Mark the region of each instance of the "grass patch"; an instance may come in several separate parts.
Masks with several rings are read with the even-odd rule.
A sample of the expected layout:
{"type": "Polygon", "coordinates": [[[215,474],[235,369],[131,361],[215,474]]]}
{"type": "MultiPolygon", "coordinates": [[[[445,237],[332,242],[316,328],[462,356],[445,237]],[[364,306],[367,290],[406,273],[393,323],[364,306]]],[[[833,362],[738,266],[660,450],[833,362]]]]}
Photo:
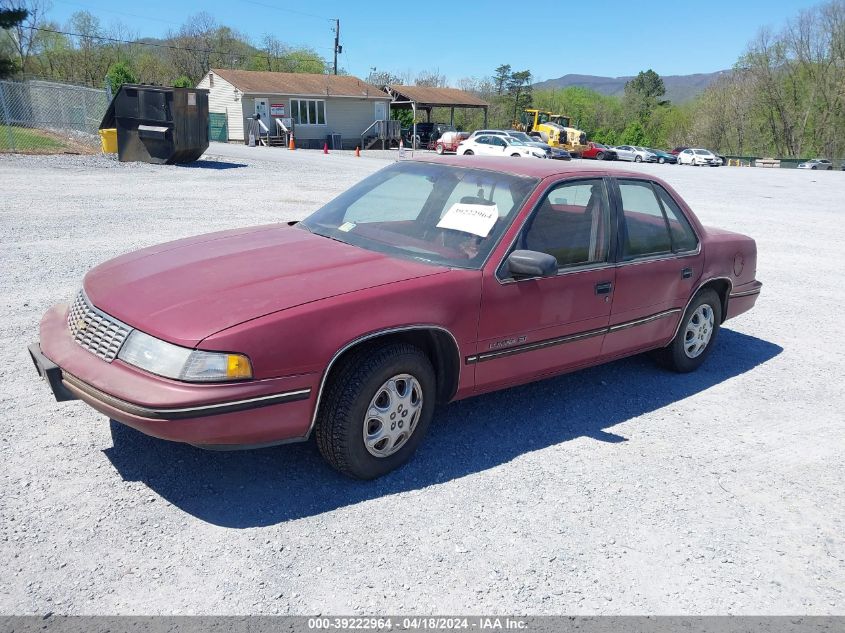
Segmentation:
{"type": "Polygon", "coordinates": [[[14,126],[0,125],[0,152],[16,151],[21,152],[59,152],[68,149],[68,145],[62,142],[53,135],[39,130],[14,126]]]}

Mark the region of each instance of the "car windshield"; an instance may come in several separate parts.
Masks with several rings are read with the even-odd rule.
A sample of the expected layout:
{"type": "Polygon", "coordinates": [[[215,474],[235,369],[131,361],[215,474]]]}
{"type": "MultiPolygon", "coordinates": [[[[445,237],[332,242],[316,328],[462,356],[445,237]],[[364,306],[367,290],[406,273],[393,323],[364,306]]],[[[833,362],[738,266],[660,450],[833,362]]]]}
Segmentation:
{"type": "Polygon", "coordinates": [[[532,190],[537,186],[538,180],[490,171],[430,163],[409,161],[395,163],[360,182],[296,225],[316,234],[376,252],[413,259],[434,264],[477,269],[481,266],[532,190]]]}
{"type": "Polygon", "coordinates": [[[520,140],[524,142],[534,142],[535,139],[533,139],[529,136],[523,132],[513,132],[508,134],[513,138],[520,140]]]}
{"type": "Polygon", "coordinates": [[[600,143],[594,143],[594,145],[596,148],[605,149],[608,147],[600,143]]]}
{"type": "Polygon", "coordinates": [[[698,149],[694,150],[694,153],[698,155],[711,155],[711,152],[707,150],[703,150],[698,149]]]}

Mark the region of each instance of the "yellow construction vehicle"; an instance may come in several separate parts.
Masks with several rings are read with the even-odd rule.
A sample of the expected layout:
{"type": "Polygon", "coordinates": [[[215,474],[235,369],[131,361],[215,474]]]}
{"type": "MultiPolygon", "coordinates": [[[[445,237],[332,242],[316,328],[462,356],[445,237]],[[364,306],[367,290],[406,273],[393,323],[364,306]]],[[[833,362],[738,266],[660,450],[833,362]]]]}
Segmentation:
{"type": "Polygon", "coordinates": [[[522,114],[520,122],[514,124],[517,128],[532,134],[539,135],[549,146],[562,148],[579,157],[587,149],[585,132],[570,126],[570,118],[566,116],[536,109],[525,109],[522,114]]]}

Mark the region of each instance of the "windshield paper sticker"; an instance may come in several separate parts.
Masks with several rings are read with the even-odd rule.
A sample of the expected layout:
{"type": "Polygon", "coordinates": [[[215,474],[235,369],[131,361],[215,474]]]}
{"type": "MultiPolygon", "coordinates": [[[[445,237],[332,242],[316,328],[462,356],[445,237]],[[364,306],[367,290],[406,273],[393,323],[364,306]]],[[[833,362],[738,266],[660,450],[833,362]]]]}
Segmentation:
{"type": "Polygon", "coordinates": [[[348,232],[352,230],[352,229],[356,227],[356,224],[352,222],[345,222],[345,223],[339,226],[338,229],[339,230],[344,232],[348,232]]]}
{"type": "Polygon", "coordinates": [[[444,215],[436,226],[439,228],[450,229],[472,234],[483,238],[487,237],[499,217],[497,204],[490,205],[455,203],[444,215]]]}

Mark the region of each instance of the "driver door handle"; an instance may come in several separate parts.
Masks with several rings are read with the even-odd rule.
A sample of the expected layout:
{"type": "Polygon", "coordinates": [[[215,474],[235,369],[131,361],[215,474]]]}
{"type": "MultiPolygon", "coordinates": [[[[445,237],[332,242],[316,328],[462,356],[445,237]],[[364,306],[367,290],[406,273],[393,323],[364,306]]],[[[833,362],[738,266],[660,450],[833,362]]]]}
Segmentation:
{"type": "Polygon", "coordinates": [[[612,282],[603,282],[595,284],[595,295],[606,295],[610,293],[612,288],[612,282]]]}

